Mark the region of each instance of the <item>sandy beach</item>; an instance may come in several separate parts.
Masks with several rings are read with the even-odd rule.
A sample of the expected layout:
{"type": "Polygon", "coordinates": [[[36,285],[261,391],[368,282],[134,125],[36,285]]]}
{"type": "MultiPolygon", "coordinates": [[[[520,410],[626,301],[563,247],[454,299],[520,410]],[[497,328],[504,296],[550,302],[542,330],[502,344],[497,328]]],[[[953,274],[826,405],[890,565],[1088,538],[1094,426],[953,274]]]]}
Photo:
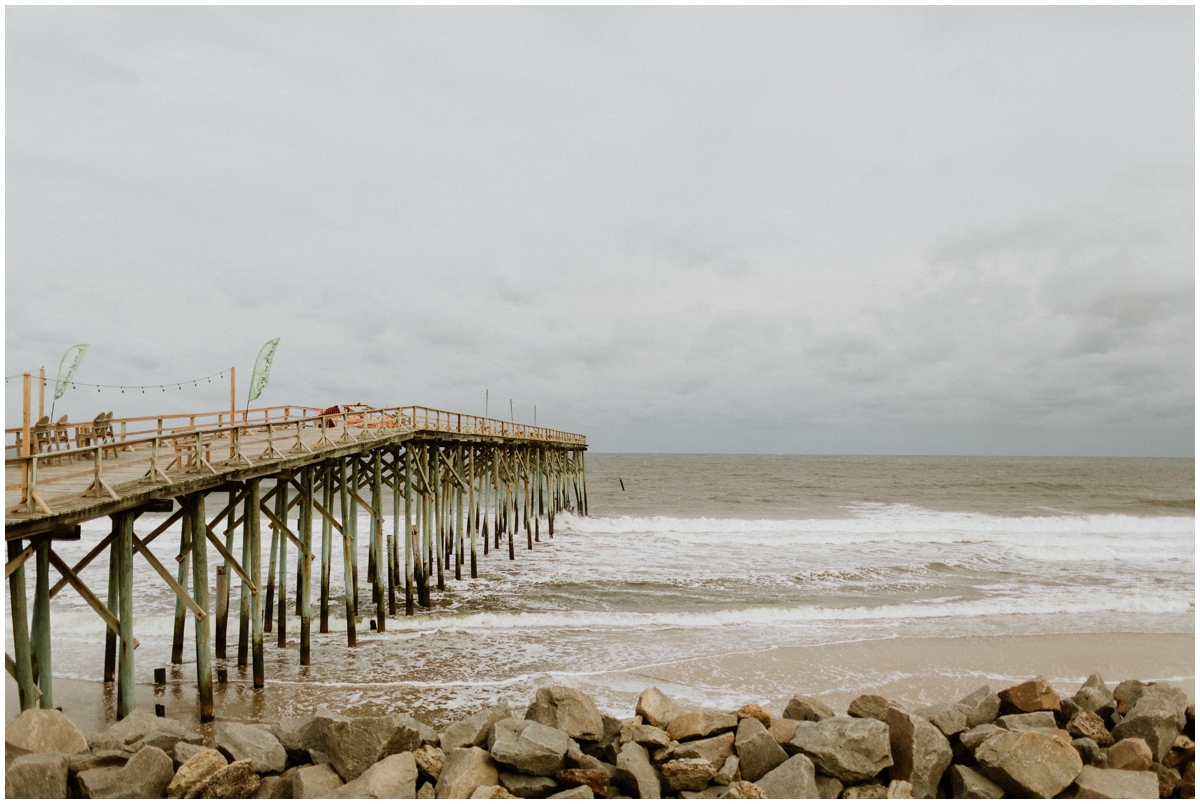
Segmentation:
{"type": "MultiPolygon", "coordinates": [[[[1089,673],[1099,672],[1111,686],[1128,678],[1172,683],[1195,699],[1195,635],[1117,633],[874,640],[840,644],[784,647],[695,658],[608,672],[610,683],[628,690],[624,708],[631,710],[641,689],[655,685],[670,693],[675,686],[742,690],[746,701],[759,701],[778,713],[788,698],[762,692],[783,687],[794,693],[818,696],[840,710],[860,693],[876,693],[910,706],[957,700],[985,683],[997,690],[1036,675],[1045,675],[1060,694],[1073,694],[1089,673]]],[[[357,716],[392,710],[406,711],[439,727],[463,715],[455,713],[379,703],[377,695],[362,703],[362,688],[345,686],[327,687],[268,680],[267,689],[257,693],[231,669],[229,684],[215,686],[217,718],[253,722],[275,721],[282,710],[300,711],[322,705],[357,716]]],[[[112,687],[92,682],[55,679],[55,703],[84,730],[99,730],[111,723],[115,705],[112,687]]],[[[160,690],[148,684],[137,685],[138,706],[165,705],[168,716],[199,727],[194,683],[170,681],[160,690]]],[[[6,723],[19,714],[13,680],[6,682],[6,723]]],[[[529,701],[512,699],[510,703],[522,709],[529,701]]]]}

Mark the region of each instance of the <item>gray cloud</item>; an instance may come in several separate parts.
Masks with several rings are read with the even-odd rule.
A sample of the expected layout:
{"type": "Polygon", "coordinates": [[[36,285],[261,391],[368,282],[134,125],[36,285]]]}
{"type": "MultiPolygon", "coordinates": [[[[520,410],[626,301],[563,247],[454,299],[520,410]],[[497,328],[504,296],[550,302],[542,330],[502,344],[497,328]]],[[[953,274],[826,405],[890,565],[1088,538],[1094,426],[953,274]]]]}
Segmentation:
{"type": "MultiPolygon", "coordinates": [[[[1194,440],[1194,11],[1189,8],[202,8],[14,7],[7,12],[6,375],[56,362],[71,343],[91,342],[79,381],[145,383],[201,376],[235,364],[246,379],[259,344],[283,336],[265,403],[415,403],[482,413],[485,388],[501,416],[512,397],[517,417],[586,433],[597,450],[1192,455],[1194,440]]],[[[228,391],[215,385],[155,396],[70,393],[60,407],[74,415],[224,407],[228,391]]],[[[20,416],[18,382],[5,393],[8,421],[20,416]]]]}

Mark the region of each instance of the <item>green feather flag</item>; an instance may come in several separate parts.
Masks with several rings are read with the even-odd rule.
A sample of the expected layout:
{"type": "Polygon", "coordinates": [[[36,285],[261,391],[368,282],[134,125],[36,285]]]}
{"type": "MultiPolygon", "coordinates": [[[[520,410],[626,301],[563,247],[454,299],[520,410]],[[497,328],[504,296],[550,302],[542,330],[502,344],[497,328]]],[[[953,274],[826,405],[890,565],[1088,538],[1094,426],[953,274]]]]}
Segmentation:
{"type": "Polygon", "coordinates": [[[277,337],[270,340],[261,348],[256,360],[251,380],[247,405],[258,398],[268,383],[272,364],[276,348],[281,338],[277,337]]]}
{"type": "Polygon", "coordinates": [[[64,394],[67,387],[74,375],[89,344],[78,344],[68,349],[61,360],[54,394],[52,402],[51,420],[53,420],[56,402],[64,394]]]}

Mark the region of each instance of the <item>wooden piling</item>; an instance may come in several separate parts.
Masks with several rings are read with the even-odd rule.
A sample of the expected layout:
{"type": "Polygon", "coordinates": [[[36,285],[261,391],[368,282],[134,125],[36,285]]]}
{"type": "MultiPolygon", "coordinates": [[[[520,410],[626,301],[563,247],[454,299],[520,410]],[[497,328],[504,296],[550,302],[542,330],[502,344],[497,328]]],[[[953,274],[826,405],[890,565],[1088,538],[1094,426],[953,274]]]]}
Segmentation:
{"type": "Polygon", "coordinates": [[[300,542],[297,559],[300,579],[297,590],[297,596],[300,603],[300,666],[308,666],[311,662],[311,599],[313,504],[313,469],[308,466],[301,470],[300,479],[301,490],[299,514],[299,534],[300,542]]]}
{"type": "MultiPolygon", "coordinates": [[[[205,505],[205,496],[202,491],[187,498],[192,510],[192,527],[191,542],[194,600],[206,616],[194,615],[196,650],[196,669],[201,722],[211,722],[214,718],[214,710],[210,648],[209,607],[205,505]]],[[[122,596],[122,628],[124,631],[124,596],[122,596]]],[[[132,644],[129,651],[132,658],[132,644]]],[[[123,638],[122,647],[126,644],[123,638]]]]}
{"type": "Polygon", "coordinates": [[[467,525],[469,533],[470,549],[470,575],[473,580],[478,577],[477,535],[478,527],[478,518],[475,507],[475,450],[474,446],[468,446],[467,471],[468,494],[467,509],[467,525]]]}
{"type": "MultiPolygon", "coordinates": [[[[10,599],[10,611],[12,624],[14,659],[19,697],[19,704],[22,711],[35,707],[36,692],[33,676],[31,648],[28,627],[24,567],[20,566],[9,575],[10,599]]],[[[15,539],[7,542],[9,561],[13,560],[21,554],[23,548],[21,539],[15,539]]]]}
{"type": "Polygon", "coordinates": [[[376,569],[373,586],[373,591],[376,603],[377,629],[381,633],[386,631],[386,607],[384,583],[383,543],[382,450],[376,450],[372,456],[372,467],[371,518],[373,539],[372,543],[376,569]]]}
{"type": "Polygon", "coordinates": [[[49,562],[50,542],[47,538],[37,547],[35,560],[36,564],[35,591],[31,635],[32,658],[35,662],[34,681],[40,691],[39,706],[43,709],[53,709],[53,680],[52,676],[49,580],[49,562]]]}
{"type": "Polygon", "coordinates": [[[347,459],[343,458],[338,462],[339,482],[339,512],[342,518],[343,574],[344,597],[348,647],[356,647],[356,611],[353,584],[353,548],[348,516],[349,502],[347,459]]]}
{"type": "Polygon", "coordinates": [[[216,626],[215,653],[217,661],[224,661],[226,657],[226,634],[228,615],[229,586],[226,566],[223,564],[216,567],[216,580],[215,584],[216,604],[216,626]]]}
{"type": "Polygon", "coordinates": [[[119,616],[120,624],[117,678],[117,719],[124,718],[135,709],[135,670],[133,624],[133,589],[132,542],[134,515],[130,510],[117,514],[117,538],[113,541],[118,550],[119,583],[119,616]]]}
{"type": "Polygon", "coordinates": [[[254,688],[261,689],[265,687],[265,669],[263,641],[263,618],[264,612],[261,579],[262,570],[261,541],[260,485],[258,479],[250,479],[248,483],[245,520],[247,528],[244,532],[244,538],[250,542],[250,565],[248,570],[256,592],[252,594],[250,600],[252,671],[254,688]]]}
{"type": "MultiPolygon", "coordinates": [[[[109,548],[108,583],[106,605],[110,612],[119,618],[120,574],[120,562],[116,540],[119,524],[117,516],[113,515],[110,520],[114,538],[109,548]]],[[[116,679],[117,645],[117,633],[112,626],[106,623],[103,677],[104,683],[113,683],[116,679]]],[[[186,610],[181,599],[177,599],[174,638],[172,650],[172,663],[182,663],[183,622],[186,610]]],[[[181,564],[179,574],[186,573],[186,558],[181,564]]],[[[181,551],[188,542],[185,534],[181,539],[181,551]]]]}
{"type": "Polygon", "coordinates": [[[343,525],[347,528],[350,535],[351,559],[351,564],[347,569],[347,576],[353,593],[354,609],[356,613],[361,610],[359,591],[358,536],[358,492],[360,488],[359,475],[359,463],[357,457],[351,457],[349,461],[349,471],[344,481],[349,481],[349,488],[352,492],[349,496],[349,515],[344,515],[345,521],[343,525]]]}
{"type": "Polygon", "coordinates": [[[287,616],[288,538],[281,530],[287,524],[288,497],[287,480],[280,477],[276,482],[281,486],[275,495],[276,511],[276,516],[280,523],[278,566],[278,605],[276,631],[277,629],[277,647],[285,649],[287,642],[287,616]]]}
{"type": "Polygon", "coordinates": [[[330,515],[333,510],[333,484],[334,472],[331,466],[327,465],[323,468],[322,479],[322,503],[324,510],[322,514],[320,599],[319,604],[319,633],[329,633],[328,621],[329,615],[329,592],[333,526],[330,515]]]}
{"type": "MultiPolygon", "coordinates": [[[[242,668],[247,667],[250,660],[251,622],[253,604],[249,586],[243,579],[239,585],[239,620],[237,666],[242,668]]],[[[249,488],[243,501],[242,534],[242,547],[241,562],[244,570],[251,573],[256,589],[259,588],[251,570],[251,566],[257,557],[254,552],[252,529],[258,525],[259,513],[256,502],[254,509],[250,507],[249,488]]]]}
{"type": "Polygon", "coordinates": [[[405,616],[413,616],[414,612],[413,590],[413,547],[415,539],[415,527],[413,523],[412,452],[410,445],[406,445],[404,449],[403,478],[403,484],[405,519],[404,537],[405,541],[405,616]]]}

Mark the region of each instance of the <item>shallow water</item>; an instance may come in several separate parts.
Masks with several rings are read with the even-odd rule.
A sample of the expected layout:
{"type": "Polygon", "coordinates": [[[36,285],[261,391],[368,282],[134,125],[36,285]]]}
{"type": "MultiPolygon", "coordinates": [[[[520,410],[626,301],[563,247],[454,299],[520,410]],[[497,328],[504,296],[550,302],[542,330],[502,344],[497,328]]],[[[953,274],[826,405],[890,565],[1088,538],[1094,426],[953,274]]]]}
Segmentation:
{"type": "MultiPolygon", "coordinates": [[[[545,534],[530,552],[521,533],[513,562],[504,548],[480,559],[480,579],[448,582],[432,609],[414,618],[389,618],[385,635],[359,628],[360,648],[346,649],[343,620],[333,617],[330,634],[313,636],[313,666],[298,667],[298,617],[289,615],[289,648],[281,650],[267,634],[267,688],[253,708],[277,716],[325,702],[362,712],[401,707],[442,721],[501,697],[523,705],[538,685],[567,682],[588,690],[609,711],[628,710],[640,686],[625,673],[640,667],[740,650],[905,637],[1125,632],[1195,634],[1194,468],[1188,460],[616,455],[588,455],[588,489],[592,517],[560,516],[552,541],[545,534]]],[[[55,676],[83,680],[101,679],[103,623],[68,589],[53,600],[55,676]]],[[[169,664],[174,597],[148,567],[139,566],[135,597],[138,680],[149,682],[153,668],[169,664]]],[[[698,680],[672,693],[699,704],[722,706],[744,704],[745,692],[698,680]]],[[[72,564],[108,532],[106,520],[85,524],[83,541],[55,548],[72,564]]],[[[180,534],[176,525],[152,544],[156,556],[172,568],[180,534]]],[[[106,589],[107,559],[100,558],[82,574],[92,590],[106,589]]],[[[333,550],[333,612],[342,593],[340,550],[333,550]]],[[[360,556],[361,599],[367,602],[365,546],[360,556]]],[[[143,536],[163,519],[147,515],[137,522],[143,536]]],[[[236,657],[236,583],[229,641],[236,657]]],[[[171,676],[187,684],[194,668],[187,663],[171,676]]],[[[245,685],[244,676],[231,667],[231,683],[245,685]]],[[[193,659],[190,624],[184,662],[193,659]]]]}

